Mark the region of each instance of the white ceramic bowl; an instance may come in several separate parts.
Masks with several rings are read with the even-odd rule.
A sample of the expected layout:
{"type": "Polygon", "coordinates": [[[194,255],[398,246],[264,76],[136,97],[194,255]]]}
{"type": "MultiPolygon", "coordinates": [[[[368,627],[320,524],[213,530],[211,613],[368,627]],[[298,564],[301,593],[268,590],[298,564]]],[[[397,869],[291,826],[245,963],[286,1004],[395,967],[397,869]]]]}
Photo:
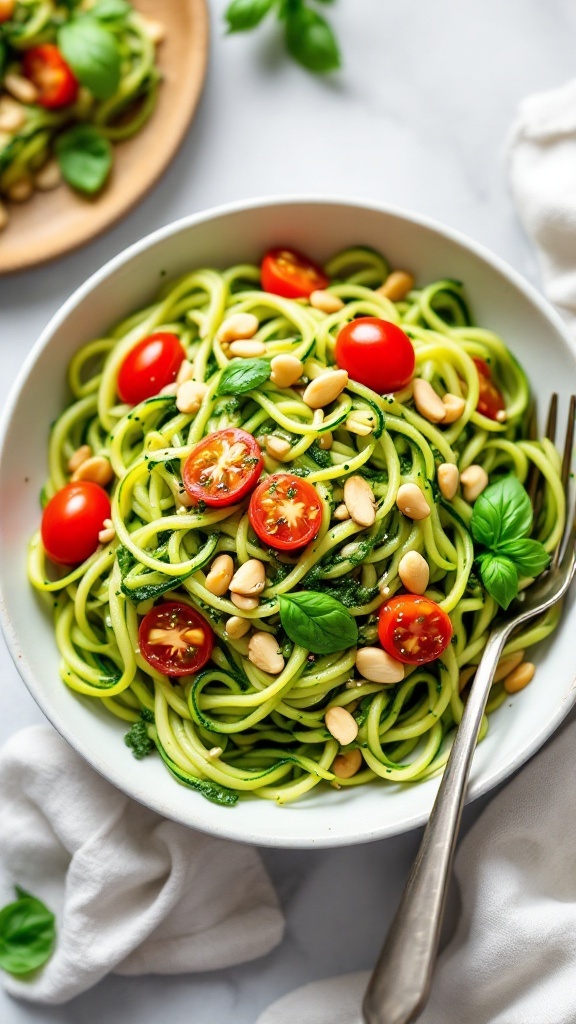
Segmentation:
{"type": "MultiPolygon", "coordinates": [[[[421,283],[450,276],[464,281],[476,321],[500,333],[525,367],[544,409],[552,389],[561,393],[561,421],[569,393],[576,390],[576,361],[567,332],[558,316],[525,281],[498,258],[459,234],[418,216],[363,202],[320,198],[282,199],[247,202],[195,215],[156,232],[111,261],[69,299],[47,327],[24,366],[5,410],[0,456],[0,555],[3,629],[15,663],[34,698],[59,732],[103,775],[128,794],[166,816],[211,833],[243,841],[287,847],[320,847],[361,843],[396,834],[422,823],[427,818],[439,781],[404,786],[376,783],[357,789],[315,791],[301,803],[281,808],[261,799],[244,797],[234,809],[220,808],[176,783],[156,756],[137,762],[123,742],[125,726],[107,713],[98,701],[76,696],[60,681],[52,623],[26,580],[25,558],[28,539],[39,523],[38,494],[46,474],[48,428],[66,403],[65,368],[79,345],[103,333],[111,324],[150,301],[162,281],[202,265],[224,266],[259,258],[264,249],[279,243],[297,247],[321,261],[345,246],[361,243],[383,251],[395,267],[409,267],[421,283]]],[[[569,602],[555,637],[537,651],[538,670],[532,686],[507,702],[491,717],[490,732],[475,755],[470,793],[474,798],[503,780],[536,751],[558,725],[574,702],[573,640],[576,612],[569,602]]]]}

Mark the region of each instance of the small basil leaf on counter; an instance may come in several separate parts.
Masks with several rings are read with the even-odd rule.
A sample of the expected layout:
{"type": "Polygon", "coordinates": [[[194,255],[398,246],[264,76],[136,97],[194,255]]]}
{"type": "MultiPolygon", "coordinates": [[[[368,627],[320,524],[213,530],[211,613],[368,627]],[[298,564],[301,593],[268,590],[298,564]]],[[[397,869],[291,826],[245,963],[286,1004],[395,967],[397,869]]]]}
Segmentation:
{"type": "Polygon", "coordinates": [[[90,195],[100,191],[107,179],[112,166],[113,157],[111,143],[93,126],[80,124],[72,128],[58,137],[55,146],[57,158],[63,177],[73,188],[90,195]]]}
{"type": "Polygon", "coordinates": [[[229,32],[245,31],[256,27],[271,9],[275,0],[232,0],[225,12],[225,17],[228,23],[229,32]]]}
{"type": "Polygon", "coordinates": [[[496,549],[499,545],[525,536],[530,532],[532,525],[532,507],[527,493],[516,477],[509,475],[486,488],[474,503],[471,525],[471,529],[474,540],[492,549],[496,549]]]}
{"type": "Polygon", "coordinates": [[[288,8],[286,16],[286,41],[287,49],[294,58],[307,69],[316,73],[326,73],[337,69],[342,65],[338,45],[332,29],[324,17],[306,6],[299,6],[293,9],[288,8]]]}
{"type": "Polygon", "coordinates": [[[358,631],[356,621],[341,602],[330,596],[313,591],[302,591],[288,595],[281,595],[279,599],[280,617],[283,629],[293,642],[316,654],[330,654],[353,646],[357,643],[358,631]]]}
{"type": "Polygon", "coordinates": [[[215,394],[221,395],[245,393],[257,387],[270,377],[270,362],[260,358],[247,359],[235,358],[223,371],[215,394]]]}
{"type": "Polygon", "coordinates": [[[58,44],[65,59],[80,82],[98,99],[109,99],[118,89],[121,71],[121,60],[119,47],[115,35],[96,18],[90,15],[77,16],[61,26],[58,32],[58,44]]]}
{"type": "Polygon", "coordinates": [[[487,553],[480,556],[478,560],[483,585],[499,606],[506,610],[518,592],[518,572],[514,563],[505,555],[487,553]]]}
{"type": "Polygon", "coordinates": [[[525,538],[499,545],[498,552],[505,555],[513,561],[520,574],[527,577],[536,577],[550,565],[550,556],[539,541],[525,538]]]}
{"type": "Polygon", "coordinates": [[[36,970],[48,960],[54,948],[56,934],[54,914],[37,898],[16,887],[18,899],[0,910],[0,968],[14,975],[24,975],[36,970]]]}

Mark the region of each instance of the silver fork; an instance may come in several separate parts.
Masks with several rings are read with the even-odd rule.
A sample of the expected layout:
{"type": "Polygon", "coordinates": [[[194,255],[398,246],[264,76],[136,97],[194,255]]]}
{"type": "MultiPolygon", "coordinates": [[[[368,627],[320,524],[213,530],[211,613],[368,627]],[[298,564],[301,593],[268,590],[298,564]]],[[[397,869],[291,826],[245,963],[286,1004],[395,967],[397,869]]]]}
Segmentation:
{"type": "MultiPolygon", "coordinates": [[[[473,683],[434,805],[400,904],[368,986],[363,1006],[365,1024],[411,1024],[418,1019],[427,1002],[431,988],[453,859],[473,756],[495,670],[507,639],[513,630],[557,603],[567,591],[574,576],[576,564],[576,532],[569,490],[576,407],[576,398],[571,396],[562,464],[562,477],[567,509],[564,535],[554,555],[550,568],[524,594],[524,599],[512,616],[496,626],[491,633],[473,683]]],[[[554,441],[557,415],[557,396],[553,394],[548,417],[547,435],[554,441]]],[[[540,489],[532,486],[533,508],[537,510],[540,489]]]]}

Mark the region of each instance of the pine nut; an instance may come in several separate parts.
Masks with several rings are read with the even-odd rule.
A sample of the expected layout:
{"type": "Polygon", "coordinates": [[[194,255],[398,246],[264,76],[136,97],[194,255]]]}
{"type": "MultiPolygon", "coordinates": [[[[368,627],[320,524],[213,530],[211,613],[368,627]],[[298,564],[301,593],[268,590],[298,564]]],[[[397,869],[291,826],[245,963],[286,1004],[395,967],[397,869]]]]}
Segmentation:
{"type": "Polygon", "coordinates": [[[259,559],[252,558],[241,565],[233,576],[229,589],[233,593],[248,597],[253,597],[261,593],[264,588],[266,583],[265,574],[265,566],[259,559]]]}
{"type": "Polygon", "coordinates": [[[409,592],[420,595],[424,594],[428,586],[430,573],[429,566],[426,560],[419,552],[413,550],[406,553],[400,561],[398,568],[398,574],[404,586],[409,592]]]}
{"type": "Polygon", "coordinates": [[[227,554],[221,554],[215,558],[211,565],[210,570],[206,577],[205,585],[207,590],[215,596],[223,596],[228,590],[234,574],[234,563],[232,557],[227,554]]]}
{"type": "Polygon", "coordinates": [[[226,621],[225,630],[228,636],[232,639],[239,639],[245,635],[250,629],[250,621],[244,618],[237,616],[232,616],[226,621]]]}
{"type": "Polygon", "coordinates": [[[7,226],[9,222],[9,214],[7,209],[5,205],[0,201],[0,231],[4,230],[7,226]]]}
{"type": "Polygon", "coordinates": [[[181,364],[176,377],[176,384],[179,385],[187,381],[192,380],[194,371],[192,362],[187,359],[184,359],[181,364]]]}
{"type": "Polygon", "coordinates": [[[494,683],[502,681],[520,665],[521,665],[524,659],[525,650],[521,650],[505,658],[501,658],[496,669],[493,680],[494,683]]]}
{"type": "Polygon", "coordinates": [[[355,740],[358,734],[358,724],[349,711],[340,706],[335,706],[328,709],[324,719],[326,727],[332,736],[344,747],[355,740]]]}
{"type": "Polygon", "coordinates": [[[445,410],[445,415],[442,422],[445,424],[451,424],[461,417],[465,409],[465,400],[461,397],[448,392],[443,396],[442,400],[445,410]]]}
{"type": "Polygon", "coordinates": [[[12,202],[21,203],[28,201],[32,196],[34,191],[33,182],[30,177],[23,177],[13,184],[7,189],[7,196],[12,202]]]}
{"type": "Polygon", "coordinates": [[[304,402],[311,408],[315,409],[322,408],[332,402],[340,395],[347,385],[348,381],[348,373],[344,370],[336,370],[323,373],[310,382],[306,388],[302,397],[304,402]]]}
{"type": "Polygon", "coordinates": [[[507,421],[507,412],[504,410],[498,410],[496,413],[496,421],[500,423],[503,423],[507,421]]]}
{"type": "Polygon", "coordinates": [[[166,37],[166,28],[163,22],[157,19],[152,18],[139,12],[139,19],[146,33],[151,41],[156,45],[160,44],[166,37]]]}
{"type": "Polygon", "coordinates": [[[404,679],[404,667],[401,662],[393,658],[386,652],[378,647],[365,647],[358,650],[356,656],[356,667],[361,676],[369,681],[384,684],[394,684],[404,679]]]}
{"type": "Polygon", "coordinates": [[[326,451],[331,449],[333,442],[333,435],[329,430],[321,435],[318,441],[318,445],[322,450],[326,451]]]}
{"type": "Polygon", "coordinates": [[[16,73],[7,73],[4,77],[4,85],[7,91],[18,101],[27,105],[35,104],[39,96],[39,92],[37,88],[31,80],[16,73]]]}
{"type": "Polygon", "coordinates": [[[479,465],[473,464],[466,468],[460,475],[460,479],[463,489],[463,495],[465,500],[470,503],[474,502],[486,487],[489,481],[486,471],[479,465]]]}
{"type": "Polygon", "coordinates": [[[23,127],[27,120],[27,112],[23,106],[9,96],[2,96],[0,99],[0,131],[12,134],[17,132],[23,127]]]}
{"type": "Polygon", "coordinates": [[[286,388],[290,387],[298,381],[302,374],[303,370],[303,364],[299,359],[292,355],[286,354],[282,354],[274,357],[271,361],[271,380],[278,388],[286,388]]]}
{"type": "Polygon", "coordinates": [[[68,472],[73,473],[85,462],[92,456],[92,449],[90,445],[85,444],[76,449],[70,458],[67,465],[68,472]]]}
{"type": "Polygon", "coordinates": [[[319,310],[327,314],[331,314],[340,311],[344,306],[343,301],[337,296],[325,290],[317,290],[312,292],[309,298],[310,305],[319,310]]]}
{"type": "Polygon", "coordinates": [[[58,187],[62,181],[62,177],[59,166],[56,160],[48,160],[36,173],[34,177],[34,184],[37,190],[44,191],[49,191],[58,187]]]}
{"type": "Polygon", "coordinates": [[[106,520],[104,524],[104,528],[99,532],[98,537],[99,542],[103,544],[107,544],[114,540],[116,536],[116,532],[113,525],[107,526],[106,527],[106,523],[111,521],[106,520]]]}
{"type": "Polygon", "coordinates": [[[255,632],[250,640],[248,647],[248,658],[254,665],[263,671],[273,675],[277,675],[283,671],[285,663],[284,658],[278,646],[278,641],[272,634],[265,632],[255,632]]]}
{"type": "Polygon", "coordinates": [[[74,472],[72,476],[72,481],[90,481],[105,487],[111,482],[114,477],[114,473],[109,459],[103,456],[92,456],[82,462],[74,472]]]}
{"type": "Polygon", "coordinates": [[[360,526],[368,527],[374,524],[376,514],[375,501],[372,489],[366,480],[362,476],[354,475],[346,480],[344,487],[344,502],[351,518],[360,526]]]}
{"type": "Polygon", "coordinates": [[[456,493],[459,482],[459,472],[456,465],[447,463],[443,463],[438,467],[437,474],[438,486],[443,496],[448,500],[452,500],[456,493]]]}
{"type": "Polygon", "coordinates": [[[332,517],[340,521],[344,521],[350,519],[350,514],[347,507],[345,503],[341,503],[335,510],[332,517]]]}
{"type": "Polygon", "coordinates": [[[174,381],[162,387],[158,395],[174,397],[177,395],[179,386],[176,381],[174,381]]]}
{"type": "Polygon", "coordinates": [[[507,676],[504,680],[503,686],[506,692],[510,694],[517,693],[528,685],[534,676],[535,672],[535,664],[528,662],[524,662],[507,676]]]}
{"type": "Polygon", "coordinates": [[[414,278],[409,272],[398,270],[391,273],[383,284],[375,291],[394,302],[400,301],[411,291],[414,286],[414,278]]]}
{"type": "Polygon", "coordinates": [[[269,455],[277,459],[283,459],[291,450],[291,445],[287,440],[269,434],[266,440],[266,449],[269,455]]]}
{"type": "Polygon", "coordinates": [[[259,597],[249,597],[236,593],[232,593],[230,596],[232,603],[238,608],[243,611],[251,611],[256,609],[259,604],[259,597]]]}
{"type": "Polygon", "coordinates": [[[199,409],[208,390],[208,386],[205,383],[188,380],[177,386],[176,405],[179,411],[185,414],[195,414],[199,409]]]}
{"type": "Polygon", "coordinates": [[[260,340],[239,340],[231,342],[229,348],[231,357],[248,358],[254,358],[263,356],[266,352],[266,346],[260,340]]]}
{"type": "Polygon", "coordinates": [[[259,322],[256,316],[251,313],[238,313],[230,316],[222,322],[217,333],[217,339],[222,343],[229,343],[240,340],[246,340],[252,338],[259,328],[259,322]]]}
{"type": "Polygon", "coordinates": [[[208,751],[208,756],[211,758],[215,758],[220,756],[223,752],[223,748],[219,746],[215,746],[208,751]]]}
{"type": "Polygon", "coordinates": [[[418,521],[425,519],[430,515],[430,508],[421,489],[415,483],[405,483],[400,486],[398,490],[396,501],[397,506],[402,514],[413,520],[418,521]]]}
{"type": "Polygon", "coordinates": [[[363,761],[362,755],[359,749],[355,749],[348,752],[338,754],[331,765],[331,771],[339,778],[349,779],[356,774],[361,768],[363,761]]]}
{"type": "Polygon", "coordinates": [[[446,414],[446,410],[441,398],[434,390],[429,382],[421,378],[415,378],[413,382],[413,391],[414,401],[417,409],[420,414],[429,421],[433,423],[438,423],[443,421],[446,414]]]}

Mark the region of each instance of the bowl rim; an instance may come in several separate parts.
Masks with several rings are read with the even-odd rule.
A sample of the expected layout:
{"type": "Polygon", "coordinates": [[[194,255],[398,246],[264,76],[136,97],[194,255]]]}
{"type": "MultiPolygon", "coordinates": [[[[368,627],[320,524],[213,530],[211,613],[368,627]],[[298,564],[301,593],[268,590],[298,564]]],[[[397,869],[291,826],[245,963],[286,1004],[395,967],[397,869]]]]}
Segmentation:
{"type": "MultiPolygon", "coordinates": [[[[271,207],[299,205],[336,206],[360,209],[401,219],[436,233],[469,251],[504,277],[548,320],[576,362],[576,344],[560,315],[542,294],[504,259],[464,233],[430,217],[392,204],[337,194],[287,193],[233,201],[187,215],[157,229],[132,244],[110,259],[78,286],[52,316],[25,359],[11,388],[0,418],[0,468],[4,459],[8,427],[34,364],[71,312],[77,308],[92,291],[143,252],[191,227],[231,214],[271,207]]],[[[100,775],[136,801],[166,816],[162,800],[125,782],[121,771],[97,755],[79,750],[72,730],[68,729],[66,721],[37,687],[34,674],[20,645],[7,609],[5,583],[0,573],[0,625],[11,657],[22,679],[46,718],[59,733],[100,775]]],[[[276,848],[318,849],[361,844],[383,839],[409,831],[425,823],[429,814],[425,811],[414,813],[399,824],[386,824],[351,835],[327,835],[306,840],[298,837],[251,834],[247,828],[239,832],[233,821],[216,821],[198,826],[170,811],[170,818],[191,828],[198,827],[203,831],[222,838],[276,848]]],[[[538,729],[531,739],[516,756],[508,758],[499,768],[469,786],[466,798],[466,804],[494,789],[533,756],[560,725],[576,701],[576,675],[554,712],[538,729]]]]}

